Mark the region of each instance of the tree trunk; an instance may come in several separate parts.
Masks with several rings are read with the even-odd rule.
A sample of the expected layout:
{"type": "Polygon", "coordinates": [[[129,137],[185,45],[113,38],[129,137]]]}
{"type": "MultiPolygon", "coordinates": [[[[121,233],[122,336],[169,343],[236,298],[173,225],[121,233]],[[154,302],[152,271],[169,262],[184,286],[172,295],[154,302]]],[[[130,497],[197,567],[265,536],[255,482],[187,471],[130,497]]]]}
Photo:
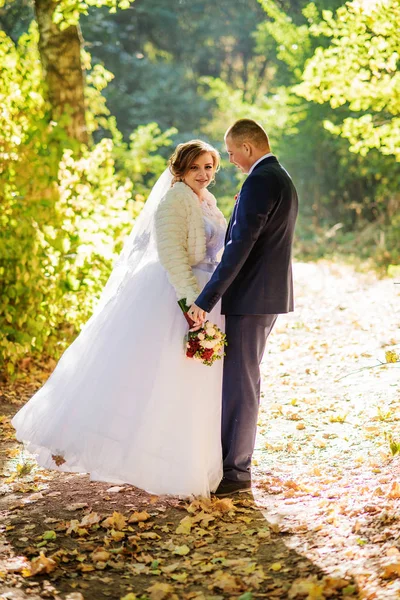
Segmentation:
{"type": "Polygon", "coordinates": [[[52,109],[52,117],[54,121],[59,121],[60,117],[69,114],[65,128],[70,137],[82,143],[88,144],[88,135],[85,118],[84,79],[84,72],[82,67],[80,54],[82,41],[79,26],[70,26],[62,32],[52,19],[54,10],[56,5],[53,0],[34,0],[36,18],[40,34],[39,45],[40,57],[46,83],[48,96],[52,109]]]}

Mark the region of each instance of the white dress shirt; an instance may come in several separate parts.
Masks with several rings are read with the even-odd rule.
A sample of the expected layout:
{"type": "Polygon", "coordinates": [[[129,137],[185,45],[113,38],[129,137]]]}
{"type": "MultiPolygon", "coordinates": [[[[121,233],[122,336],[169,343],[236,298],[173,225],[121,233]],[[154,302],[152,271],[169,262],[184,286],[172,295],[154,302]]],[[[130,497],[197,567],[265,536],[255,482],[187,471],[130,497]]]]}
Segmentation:
{"type": "Polygon", "coordinates": [[[253,171],[257,164],[258,164],[266,158],[274,155],[270,152],[264,155],[260,158],[253,164],[248,172],[248,175],[250,175],[252,171],[253,171]]]}

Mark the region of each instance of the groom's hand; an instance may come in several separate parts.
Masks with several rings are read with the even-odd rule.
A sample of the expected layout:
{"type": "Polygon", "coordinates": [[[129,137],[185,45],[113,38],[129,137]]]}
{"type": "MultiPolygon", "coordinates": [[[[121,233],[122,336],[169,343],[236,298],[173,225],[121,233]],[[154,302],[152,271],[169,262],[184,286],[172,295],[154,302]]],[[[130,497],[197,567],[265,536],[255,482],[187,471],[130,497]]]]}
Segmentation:
{"type": "Polygon", "coordinates": [[[191,330],[192,331],[194,331],[201,328],[206,319],[206,312],[195,304],[192,304],[188,312],[189,317],[194,321],[194,324],[191,330]]]}

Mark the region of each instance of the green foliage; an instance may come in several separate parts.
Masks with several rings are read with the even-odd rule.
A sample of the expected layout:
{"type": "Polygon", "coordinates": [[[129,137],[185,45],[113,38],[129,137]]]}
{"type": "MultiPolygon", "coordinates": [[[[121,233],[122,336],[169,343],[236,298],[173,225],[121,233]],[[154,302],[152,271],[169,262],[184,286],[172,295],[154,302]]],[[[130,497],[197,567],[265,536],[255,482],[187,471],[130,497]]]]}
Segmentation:
{"type": "Polygon", "coordinates": [[[55,23],[59,24],[61,30],[65,29],[71,25],[77,25],[82,14],[88,14],[89,7],[108,7],[111,13],[115,13],[119,9],[127,9],[135,0],[62,0],[58,2],[54,12],[53,19],[55,23]]]}
{"type": "Polygon", "coordinates": [[[82,66],[86,72],[85,101],[86,99],[86,125],[90,134],[100,129],[110,131],[114,137],[118,138],[118,133],[115,122],[115,118],[110,117],[110,112],[106,104],[105,98],[102,94],[103,91],[114,77],[112,73],[99,64],[92,65],[91,55],[86,51],[82,49],[81,54],[82,66]]]}
{"type": "Polygon", "coordinates": [[[245,118],[251,118],[272,126],[267,130],[272,144],[279,143],[283,130],[289,135],[297,132],[297,125],[305,116],[306,103],[292,94],[288,88],[281,86],[273,89],[273,93],[265,95],[262,91],[256,98],[256,102],[250,104],[246,99],[244,91],[233,89],[222,79],[203,78],[199,81],[203,87],[204,96],[214,102],[218,108],[212,121],[202,129],[211,135],[212,131],[222,138],[227,128],[227,123],[233,123],[236,119],[245,118]]]}
{"type": "Polygon", "coordinates": [[[166,167],[166,162],[162,155],[158,153],[160,148],[169,148],[172,144],[171,137],[178,132],[174,127],[162,132],[156,123],[150,123],[147,125],[138,127],[129,137],[130,144],[124,143],[121,139],[115,147],[114,152],[118,172],[120,176],[124,174],[134,182],[137,193],[146,195],[148,189],[153,186],[158,177],[166,167]]]}
{"type": "Polygon", "coordinates": [[[180,132],[179,141],[199,136],[212,118],[212,102],[207,101],[197,89],[200,77],[220,77],[232,87],[246,90],[250,102],[254,90],[264,85],[265,70],[268,61],[254,53],[255,41],[251,35],[262,15],[262,10],[255,0],[220,0],[217,4],[211,0],[136,0],[131,10],[110,15],[106,10],[91,10],[88,16],[81,19],[81,28],[94,60],[105,65],[115,76],[105,94],[112,113],[116,115],[119,128],[127,140],[131,131],[138,126],[151,121],[157,122],[163,130],[175,126],[180,132]]]}
{"type": "MultiPolygon", "coordinates": [[[[123,145],[119,139],[104,139],[90,149],[82,147],[78,153],[60,126],[48,120],[49,108],[42,94],[40,66],[37,47],[38,35],[34,25],[30,32],[22,36],[17,47],[1,31],[0,58],[3,68],[0,74],[0,126],[3,133],[0,144],[1,169],[0,174],[0,221],[2,232],[0,240],[0,365],[5,363],[11,375],[18,360],[27,354],[44,353],[57,356],[88,318],[98,295],[107,278],[116,253],[121,249],[123,237],[129,232],[147,193],[146,180],[153,178],[165,168],[165,161],[157,155],[158,145],[168,144],[168,135],[160,133],[152,123],[132,135],[132,145],[123,145]],[[115,166],[115,153],[119,162],[124,151],[129,157],[129,164],[117,174],[115,166]],[[144,155],[148,158],[146,164],[141,160],[144,155]],[[132,179],[127,176],[131,169],[132,179]]],[[[91,82],[92,90],[86,93],[91,100],[91,130],[98,126],[97,118],[105,111],[104,104],[94,101],[108,76],[95,70],[91,82]]]]}
{"type": "Polygon", "coordinates": [[[277,114],[263,121],[270,124],[273,147],[294,178],[300,193],[300,216],[298,230],[298,249],[302,256],[337,252],[372,258],[380,264],[400,261],[397,240],[400,234],[398,183],[398,174],[393,166],[393,157],[389,153],[399,147],[395,116],[388,113],[387,106],[397,106],[399,94],[394,91],[393,52],[398,43],[393,24],[398,22],[397,8],[386,20],[383,5],[362,2],[365,11],[379,9],[379,20],[359,18],[363,10],[359,3],[356,16],[349,17],[353,8],[350,4],[338,9],[336,20],[332,15],[336,8],[334,0],[316,0],[315,4],[300,3],[296,10],[285,10],[270,0],[260,0],[268,19],[260,24],[256,36],[258,52],[268,53],[275,57],[275,71],[269,87],[268,101],[278,90],[286,89],[281,106],[277,105],[277,114]],[[350,90],[354,80],[360,86],[367,67],[374,71],[377,80],[387,80],[388,74],[392,84],[386,89],[378,84],[376,100],[373,100],[373,86],[369,88],[372,103],[376,101],[375,109],[367,111],[369,92],[359,98],[356,90],[352,99],[338,99],[350,90]],[[314,78],[311,85],[306,78],[311,71],[314,78]],[[278,116],[288,113],[286,121],[278,116]],[[349,153],[348,139],[354,152],[349,153]],[[376,55],[375,46],[379,48],[380,55],[376,55]]]}
{"type": "MultiPolygon", "coordinates": [[[[111,13],[115,13],[119,9],[127,9],[135,0],[59,0],[55,3],[55,7],[53,18],[55,23],[59,24],[61,29],[65,29],[71,25],[77,25],[82,14],[88,14],[89,7],[107,7],[111,13]]],[[[0,0],[0,10],[10,4],[17,3],[15,0],[0,0]]]]}
{"type": "Polygon", "coordinates": [[[374,147],[384,154],[393,155],[400,160],[400,74],[397,69],[399,58],[399,40],[400,4],[399,0],[374,0],[370,2],[359,2],[355,0],[338,9],[334,17],[332,11],[323,11],[322,18],[311,26],[310,32],[314,37],[324,36],[331,41],[327,48],[318,47],[311,59],[307,62],[303,75],[303,82],[295,88],[295,92],[309,100],[320,103],[328,102],[333,109],[346,105],[352,113],[360,113],[359,117],[347,116],[338,123],[327,119],[325,125],[332,133],[342,136],[350,141],[350,150],[365,155],[374,147]]]}
{"type": "MultiPolygon", "coordinates": [[[[117,9],[127,9],[132,5],[135,0],[57,0],[54,4],[53,20],[59,27],[61,31],[71,26],[77,26],[82,15],[87,15],[91,7],[101,8],[103,7],[108,8],[110,13],[116,13],[117,9]]],[[[2,12],[10,11],[10,5],[18,5],[21,3],[17,0],[0,0],[0,17],[2,12]]],[[[29,13],[29,6],[17,7],[17,11],[23,8],[25,13],[29,13]]]]}
{"type": "Polygon", "coordinates": [[[258,0],[269,18],[259,25],[256,36],[259,51],[265,48],[270,42],[271,37],[276,43],[276,58],[287,65],[297,78],[300,78],[302,71],[302,65],[310,51],[311,45],[308,24],[297,25],[293,23],[292,18],[287,14],[272,0],[258,0]]]}

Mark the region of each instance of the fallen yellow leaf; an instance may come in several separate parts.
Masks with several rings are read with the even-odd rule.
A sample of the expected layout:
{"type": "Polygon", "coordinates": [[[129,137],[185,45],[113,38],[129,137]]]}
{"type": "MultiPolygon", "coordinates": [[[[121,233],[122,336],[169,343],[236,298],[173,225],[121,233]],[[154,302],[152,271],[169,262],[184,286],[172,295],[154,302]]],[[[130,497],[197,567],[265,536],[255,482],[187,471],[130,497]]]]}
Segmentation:
{"type": "Polygon", "coordinates": [[[97,549],[91,554],[91,558],[93,562],[106,562],[110,557],[110,553],[105,550],[105,549],[101,547],[97,549]]]}
{"type": "Polygon", "coordinates": [[[391,498],[400,498],[400,486],[399,482],[395,481],[392,484],[392,485],[388,494],[388,497],[391,498]]]}
{"type": "Polygon", "coordinates": [[[190,533],[193,525],[193,520],[190,516],[186,516],[181,520],[179,525],[176,530],[175,533],[179,534],[183,534],[186,535],[190,533]]]}
{"type": "Polygon", "coordinates": [[[114,529],[112,529],[110,533],[111,536],[114,541],[120,541],[125,538],[125,532],[121,531],[117,531],[114,529]]]}
{"type": "Polygon", "coordinates": [[[239,578],[224,572],[221,569],[212,575],[212,582],[211,587],[212,589],[216,588],[222,590],[223,592],[230,593],[240,592],[244,590],[245,585],[239,578]]]}
{"type": "Polygon", "coordinates": [[[324,600],[325,596],[323,594],[323,586],[313,577],[308,578],[301,578],[294,581],[289,591],[288,596],[289,600],[300,597],[303,598],[306,596],[308,600],[324,600]]]}
{"type": "Polygon", "coordinates": [[[163,600],[166,598],[171,597],[171,594],[173,594],[173,588],[170,584],[162,583],[156,583],[145,590],[150,592],[150,600],[163,600]]]}
{"type": "Polygon", "coordinates": [[[129,523],[143,522],[146,521],[152,517],[145,511],[141,512],[135,512],[129,517],[128,522],[129,523]]]}
{"type": "Polygon", "coordinates": [[[31,562],[29,570],[29,575],[26,571],[22,573],[24,577],[34,576],[40,573],[49,573],[56,569],[57,563],[53,559],[49,558],[41,551],[39,557],[34,558],[31,562]]]}
{"type": "Polygon", "coordinates": [[[390,578],[394,576],[400,576],[400,562],[394,562],[384,566],[383,573],[382,571],[381,577],[385,579],[390,578]]]}
{"type": "Polygon", "coordinates": [[[212,507],[214,511],[215,510],[223,513],[233,511],[235,510],[235,506],[232,499],[228,498],[220,498],[222,499],[218,499],[214,500],[212,507]]]}
{"type": "Polygon", "coordinates": [[[82,519],[80,523],[80,527],[89,527],[100,522],[101,518],[96,512],[90,512],[89,514],[85,515],[82,519]]]}
{"type": "Polygon", "coordinates": [[[186,545],[182,545],[180,546],[175,546],[174,551],[173,549],[173,554],[181,555],[182,556],[186,555],[190,552],[190,548],[186,545]]]}
{"type": "Polygon", "coordinates": [[[79,570],[83,572],[87,572],[94,571],[95,569],[94,565],[85,563],[81,563],[77,568],[79,570]]]}
{"type": "Polygon", "coordinates": [[[113,515],[112,516],[107,518],[101,523],[102,527],[106,528],[110,528],[118,530],[122,530],[126,525],[127,521],[127,518],[122,514],[118,512],[114,511],[113,515]]]}

